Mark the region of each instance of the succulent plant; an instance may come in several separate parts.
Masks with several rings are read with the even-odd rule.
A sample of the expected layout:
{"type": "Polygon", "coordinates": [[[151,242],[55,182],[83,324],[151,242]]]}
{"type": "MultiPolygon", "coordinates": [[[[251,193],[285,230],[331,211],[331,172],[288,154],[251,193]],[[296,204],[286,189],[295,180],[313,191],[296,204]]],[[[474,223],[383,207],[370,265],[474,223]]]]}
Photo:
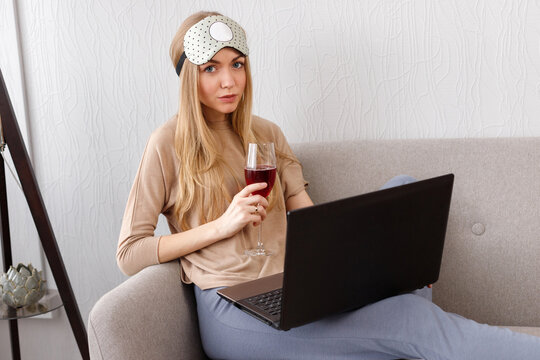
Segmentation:
{"type": "Polygon", "coordinates": [[[7,273],[3,273],[0,277],[0,289],[3,302],[12,307],[17,308],[29,305],[34,304],[42,298],[45,293],[46,284],[41,271],[39,271],[30,264],[26,265],[19,263],[16,268],[11,265],[7,273]]]}

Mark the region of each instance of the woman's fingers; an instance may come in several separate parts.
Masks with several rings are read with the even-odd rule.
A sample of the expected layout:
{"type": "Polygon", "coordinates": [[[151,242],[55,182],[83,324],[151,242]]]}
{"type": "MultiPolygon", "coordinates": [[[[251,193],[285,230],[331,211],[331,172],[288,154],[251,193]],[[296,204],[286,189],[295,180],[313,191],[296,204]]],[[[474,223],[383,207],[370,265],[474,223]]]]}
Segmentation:
{"type": "Polygon", "coordinates": [[[254,205],[248,204],[247,207],[247,211],[250,215],[250,221],[253,225],[254,226],[258,226],[261,222],[265,220],[267,215],[266,208],[260,204],[256,204],[254,205]]]}
{"type": "Polygon", "coordinates": [[[263,207],[265,210],[269,205],[267,199],[259,195],[255,195],[247,198],[247,202],[250,204],[257,205],[260,207],[258,208],[263,207]]]}
{"type": "Polygon", "coordinates": [[[260,195],[251,195],[252,193],[265,188],[268,185],[265,183],[256,183],[247,186],[238,193],[235,197],[238,203],[243,204],[254,205],[258,204],[266,209],[268,206],[268,202],[265,198],[260,195]]]}
{"type": "Polygon", "coordinates": [[[266,219],[267,214],[266,209],[269,205],[267,199],[259,195],[251,195],[257,191],[263,189],[268,186],[266,183],[255,183],[247,186],[235,195],[232,202],[226,212],[233,219],[233,223],[239,221],[238,226],[242,227],[250,223],[257,226],[266,219]]]}
{"type": "Polygon", "coordinates": [[[252,195],[252,193],[265,188],[268,185],[265,183],[256,183],[247,186],[234,196],[231,203],[220,218],[217,219],[219,227],[224,239],[235,234],[247,225],[251,223],[257,226],[263,221],[264,221],[267,215],[266,209],[268,206],[268,201],[263,197],[259,195],[252,195]]]}
{"type": "Polygon", "coordinates": [[[258,226],[261,222],[265,220],[267,215],[266,210],[263,206],[257,205],[255,207],[256,210],[251,214],[255,216],[255,221],[253,221],[253,225],[256,226],[258,226]]]}
{"type": "Polygon", "coordinates": [[[238,194],[239,195],[242,197],[246,197],[255,192],[259,190],[261,190],[267,187],[267,184],[265,183],[256,183],[248,185],[246,187],[241,190],[238,194]]]}

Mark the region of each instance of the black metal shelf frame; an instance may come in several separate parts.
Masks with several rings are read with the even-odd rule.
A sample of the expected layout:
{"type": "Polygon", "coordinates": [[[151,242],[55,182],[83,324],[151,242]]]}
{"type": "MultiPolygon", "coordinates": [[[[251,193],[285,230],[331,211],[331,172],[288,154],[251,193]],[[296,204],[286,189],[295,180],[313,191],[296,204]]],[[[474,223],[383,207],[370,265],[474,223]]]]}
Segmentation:
{"type": "MultiPolygon", "coordinates": [[[[33,218],[42,245],[63,303],[74,335],[83,359],[89,360],[89,352],[87,334],[56,240],[35,176],[27,151],[25,147],[3,76],[0,69],[0,115],[4,141],[8,147],[20,182],[33,218]]],[[[4,272],[12,263],[11,244],[9,226],[4,160],[0,156],[0,206],[2,249],[4,272]]],[[[20,360],[20,352],[17,319],[9,319],[12,354],[13,359],[20,360]]]]}

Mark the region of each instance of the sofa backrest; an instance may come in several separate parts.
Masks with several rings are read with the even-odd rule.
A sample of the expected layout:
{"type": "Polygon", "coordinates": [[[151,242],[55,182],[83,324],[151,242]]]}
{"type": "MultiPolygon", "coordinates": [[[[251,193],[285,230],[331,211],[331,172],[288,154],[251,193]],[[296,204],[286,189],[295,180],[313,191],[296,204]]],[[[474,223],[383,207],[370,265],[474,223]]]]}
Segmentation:
{"type": "Polygon", "coordinates": [[[376,190],[395,175],[408,174],[420,180],[448,173],[455,173],[454,189],[440,278],[434,286],[433,300],[445,310],[457,313],[480,322],[498,325],[538,326],[540,322],[540,186],[540,138],[501,138],[497,139],[431,139],[409,140],[364,140],[341,142],[298,143],[291,146],[304,168],[304,176],[310,184],[308,191],[315,203],[323,202],[376,190]]]}

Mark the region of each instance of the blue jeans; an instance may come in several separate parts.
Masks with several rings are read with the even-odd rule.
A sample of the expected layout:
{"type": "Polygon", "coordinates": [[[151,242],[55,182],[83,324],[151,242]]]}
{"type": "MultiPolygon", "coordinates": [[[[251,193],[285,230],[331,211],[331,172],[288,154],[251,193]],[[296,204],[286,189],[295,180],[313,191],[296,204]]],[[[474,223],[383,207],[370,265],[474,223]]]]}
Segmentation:
{"type": "MultiPolygon", "coordinates": [[[[215,289],[203,290],[195,287],[201,338],[207,355],[216,359],[367,359],[371,360],[405,358],[433,360],[505,360],[516,359],[525,360],[540,359],[540,338],[478,323],[453,313],[447,313],[431,302],[431,290],[426,288],[407,294],[388,298],[353,311],[336,315],[287,331],[276,330],[243,312],[218,296],[215,289]]],[[[383,188],[401,185],[416,180],[407,176],[398,176],[386,183],[383,188]]]]}

